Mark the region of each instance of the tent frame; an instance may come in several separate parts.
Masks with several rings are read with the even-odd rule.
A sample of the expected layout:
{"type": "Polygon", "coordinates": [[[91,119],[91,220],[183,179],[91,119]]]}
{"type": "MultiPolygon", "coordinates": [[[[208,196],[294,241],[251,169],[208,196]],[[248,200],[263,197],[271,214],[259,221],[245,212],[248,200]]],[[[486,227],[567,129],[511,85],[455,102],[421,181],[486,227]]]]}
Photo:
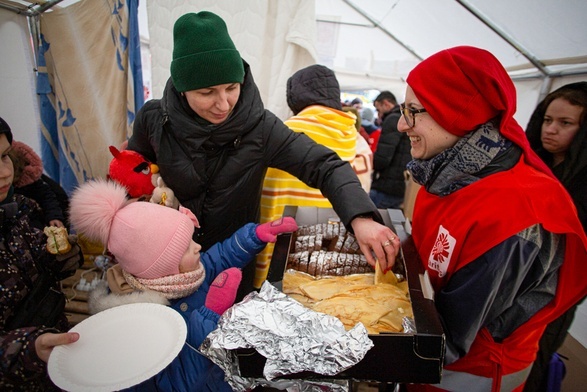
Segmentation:
{"type": "MultiPolygon", "coordinates": [[[[466,0],[454,0],[468,12],[474,16],[522,55],[539,71],[535,74],[517,75],[511,75],[512,80],[541,79],[542,83],[539,98],[539,102],[546,96],[551,89],[554,79],[558,77],[587,75],[587,70],[572,70],[552,72],[546,68],[545,64],[513,37],[508,34],[468,1],[466,0]]],[[[64,0],[48,0],[47,1],[37,2],[27,1],[31,4],[27,6],[13,2],[0,2],[0,8],[7,9],[27,17],[31,36],[33,43],[33,52],[35,61],[37,61],[37,50],[39,41],[38,16],[64,0]]],[[[420,61],[424,59],[416,51],[370,16],[362,9],[350,0],[341,0],[348,6],[368,21],[371,24],[363,27],[376,28],[398,44],[420,61]]],[[[326,21],[320,20],[322,22],[339,23],[341,22],[326,21]]],[[[511,72],[516,70],[510,69],[507,71],[511,72]]],[[[579,58],[578,61],[583,61],[583,58],[579,58]]]]}
{"type": "MultiPolygon", "coordinates": [[[[535,75],[514,75],[510,77],[514,80],[533,79],[542,79],[541,89],[538,101],[541,101],[550,92],[554,78],[565,76],[587,75],[587,70],[577,71],[570,71],[550,72],[541,61],[520,43],[498,26],[492,22],[489,18],[472,5],[467,0],[454,0],[474,16],[527,59],[539,72],[535,75]]],[[[419,60],[423,60],[422,56],[417,53],[409,46],[367,14],[359,7],[349,0],[343,0],[343,2],[371,23],[371,26],[364,27],[373,27],[378,29],[397,43],[419,60]]]]}
{"type": "Polygon", "coordinates": [[[29,29],[29,33],[32,40],[32,48],[31,48],[35,65],[34,71],[36,77],[38,70],[38,49],[40,41],[39,20],[40,15],[54,6],[63,1],[64,0],[50,0],[41,3],[37,2],[29,2],[30,6],[23,6],[25,5],[18,6],[17,3],[10,2],[9,4],[0,2],[0,7],[9,10],[27,17],[27,20],[29,29]]]}

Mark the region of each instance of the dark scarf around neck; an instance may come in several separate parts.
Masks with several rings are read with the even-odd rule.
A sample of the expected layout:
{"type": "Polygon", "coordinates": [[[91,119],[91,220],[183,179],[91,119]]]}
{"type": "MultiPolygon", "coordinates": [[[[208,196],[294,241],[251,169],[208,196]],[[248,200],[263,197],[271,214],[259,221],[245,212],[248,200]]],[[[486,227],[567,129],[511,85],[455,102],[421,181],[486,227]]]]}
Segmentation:
{"type": "Polygon", "coordinates": [[[480,179],[479,173],[491,163],[498,156],[508,150],[512,143],[501,135],[498,130],[494,119],[482,125],[476,130],[469,133],[463,137],[452,147],[445,150],[429,160],[414,159],[408,163],[407,167],[416,182],[425,187],[428,192],[441,196],[445,196],[480,179]]]}

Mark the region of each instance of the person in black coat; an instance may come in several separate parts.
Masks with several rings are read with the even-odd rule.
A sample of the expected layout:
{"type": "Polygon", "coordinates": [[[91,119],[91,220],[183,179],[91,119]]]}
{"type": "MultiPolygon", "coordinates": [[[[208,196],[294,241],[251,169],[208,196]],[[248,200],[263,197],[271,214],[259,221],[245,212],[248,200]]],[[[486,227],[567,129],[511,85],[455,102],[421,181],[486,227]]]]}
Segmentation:
{"type": "MultiPolygon", "coordinates": [[[[149,101],[138,112],[127,148],[136,151],[158,165],[167,186],[173,189],[180,203],[191,210],[198,218],[201,226],[193,238],[206,250],[214,243],[224,240],[245,223],[259,221],[262,185],[267,168],[274,167],[288,172],[312,187],[319,188],[332,204],[341,221],[355,234],[363,252],[372,265],[378,260],[384,270],[391,269],[399,248],[399,241],[391,229],[382,224],[381,216],[365,192],[349,163],[341,160],[333,151],[316,143],[304,134],[291,131],[280,119],[265,109],[248,64],[241,57],[229,35],[224,20],[212,13],[204,11],[182,15],[174,25],[174,46],[169,79],[161,99],[149,101]]],[[[254,264],[244,269],[239,299],[253,289],[254,264]]]]}
{"type": "Polygon", "coordinates": [[[406,133],[398,132],[397,125],[401,114],[399,106],[394,95],[388,91],[382,91],[375,100],[374,104],[382,121],[381,132],[373,158],[373,178],[369,195],[377,207],[382,209],[391,208],[399,209],[403,206],[404,196],[406,187],[404,173],[407,163],[412,159],[410,151],[410,140],[406,133]]]}

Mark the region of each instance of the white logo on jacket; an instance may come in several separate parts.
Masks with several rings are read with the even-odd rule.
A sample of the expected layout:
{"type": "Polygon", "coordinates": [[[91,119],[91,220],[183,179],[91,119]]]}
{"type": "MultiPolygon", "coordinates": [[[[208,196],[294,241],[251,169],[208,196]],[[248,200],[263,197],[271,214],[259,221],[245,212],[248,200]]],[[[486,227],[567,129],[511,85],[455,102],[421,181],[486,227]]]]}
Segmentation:
{"type": "Polygon", "coordinates": [[[438,272],[439,277],[445,276],[449,265],[456,242],[455,238],[451,236],[447,229],[440,225],[436,239],[428,260],[428,268],[438,272]]]}

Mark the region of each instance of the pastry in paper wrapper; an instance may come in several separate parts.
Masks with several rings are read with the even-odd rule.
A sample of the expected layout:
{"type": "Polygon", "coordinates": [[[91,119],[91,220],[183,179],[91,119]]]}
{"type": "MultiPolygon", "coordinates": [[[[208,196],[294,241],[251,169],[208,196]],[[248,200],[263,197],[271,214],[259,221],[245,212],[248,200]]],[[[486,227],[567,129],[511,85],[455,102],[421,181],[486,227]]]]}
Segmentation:
{"type": "Polygon", "coordinates": [[[72,245],[69,241],[68,236],[67,229],[62,227],[50,226],[44,227],[44,232],[47,237],[46,248],[48,252],[55,255],[68,253],[72,249],[72,245]]]}
{"type": "Polygon", "coordinates": [[[210,333],[200,348],[203,353],[223,369],[232,388],[237,391],[244,391],[258,385],[255,380],[240,377],[236,356],[232,350],[239,348],[254,348],[267,359],[263,373],[264,377],[271,381],[280,376],[307,371],[325,375],[335,375],[353,366],[363,359],[366,353],[373,345],[364,326],[359,323],[348,331],[338,318],[310,310],[291,298],[282,293],[269,283],[265,281],[259,293],[252,292],[241,302],[236,304],[221,316],[217,329],[210,333]]]}

